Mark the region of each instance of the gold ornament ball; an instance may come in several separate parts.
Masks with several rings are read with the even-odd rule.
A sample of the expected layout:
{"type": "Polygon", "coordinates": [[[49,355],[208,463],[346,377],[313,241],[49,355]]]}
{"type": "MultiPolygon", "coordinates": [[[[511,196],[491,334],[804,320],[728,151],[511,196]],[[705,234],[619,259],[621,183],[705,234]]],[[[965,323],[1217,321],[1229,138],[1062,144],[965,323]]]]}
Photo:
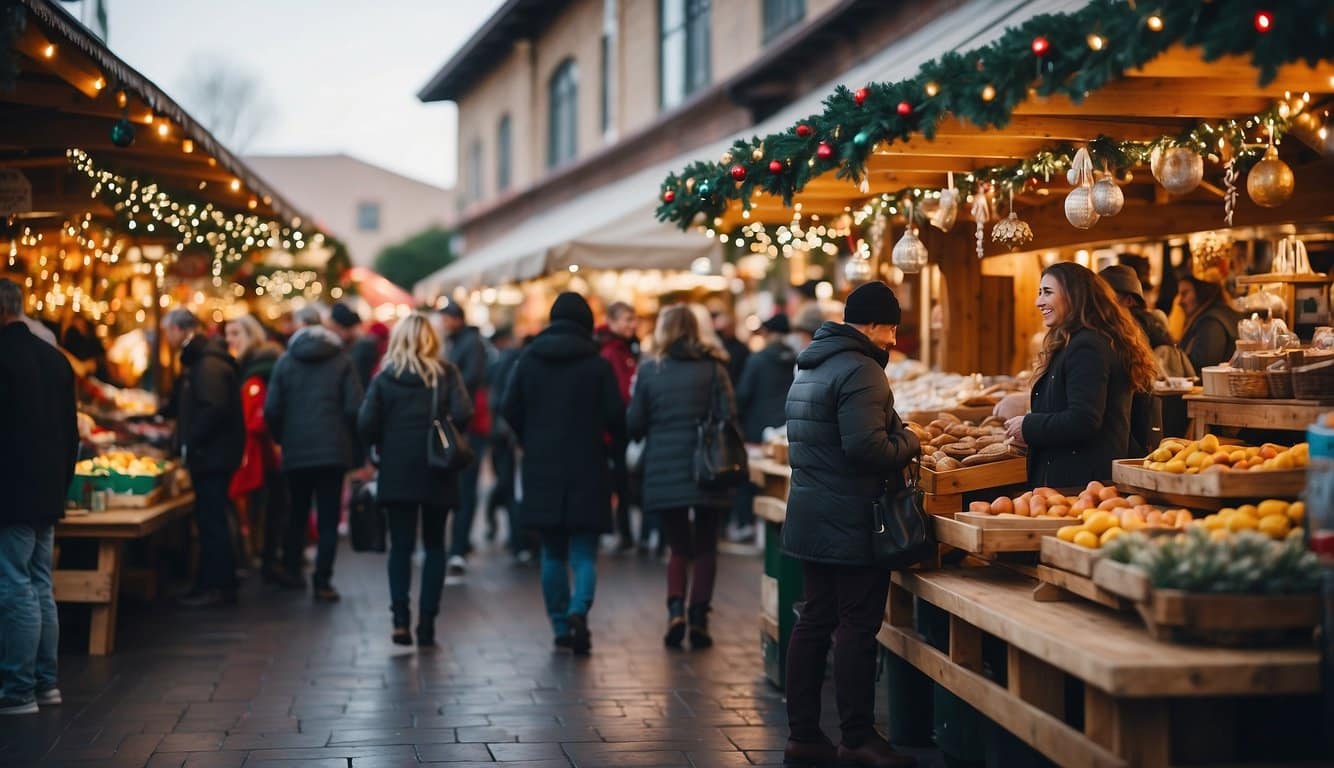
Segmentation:
{"type": "Polygon", "coordinates": [[[730,165],[733,161],[733,155],[729,152],[724,152],[720,158],[720,163],[724,165],[730,165]]]}
{"type": "Polygon", "coordinates": [[[752,160],[758,162],[762,160],[764,156],[764,152],[762,148],[754,148],[751,154],[752,160]]]}
{"type": "Polygon", "coordinates": [[[984,102],[990,102],[996,97],[996,90],[993,85],[988,84],[983,89],[981,93],[981,97],[984,102]]]}
{"type": "Polygon", "coordinates": [[[1120,187],[1116,185],[1110,174],[1094,184],[1091,193],[1092,204],[1095,211],[1100,216],[1115,216],[1122,210],[1124,203],[1124,194],[1120,187]]]}
{"type": "Polygon", "coordinates": [[[1294,192],[1295,182],[1291,168],[1279,158],[1275,147],[1270,146],[1266,152],[1264,158],[1253,167],[1247,177],[1247,190],[1252,200],[1258,205],[1269,208],[1281,206],[1289,200],[1294,192]]]}
{"type": "Polygon", "coordinates": [[[1184,195],[1196,189],[1203,179],[1204,162],[1203,157],[1188,147],[1175,147],[1163,153],[1158,170],[1154,174],[1162,186],[1173,194],[1184,195]]]}
{"type": "Polygon", "coordinates": [[[1070,192],[1064,203],[1064,208],[1068,221],[1075,227],[1081,229],[1088,229],[1098,222],[1100,217],[1093,207],[1091,185],[1080,185],[1070,192]]]}

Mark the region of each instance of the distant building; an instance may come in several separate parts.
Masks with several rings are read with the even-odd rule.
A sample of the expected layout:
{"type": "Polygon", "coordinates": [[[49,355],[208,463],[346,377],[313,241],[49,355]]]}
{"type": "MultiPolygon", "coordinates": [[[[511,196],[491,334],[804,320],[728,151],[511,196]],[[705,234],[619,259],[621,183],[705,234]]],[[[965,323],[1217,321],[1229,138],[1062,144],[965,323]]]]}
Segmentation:
{"type": "Polygon", "coordinates": [[[346,244],[354,265],[370,267],[380,250],[432,226],[452,227],[456,211],[453,190],[440,188],[396,173],[344,154],[300,156],[251,156],[245,161],[265,180],[295,204],[315,217],[319,226],[346,244]]]}

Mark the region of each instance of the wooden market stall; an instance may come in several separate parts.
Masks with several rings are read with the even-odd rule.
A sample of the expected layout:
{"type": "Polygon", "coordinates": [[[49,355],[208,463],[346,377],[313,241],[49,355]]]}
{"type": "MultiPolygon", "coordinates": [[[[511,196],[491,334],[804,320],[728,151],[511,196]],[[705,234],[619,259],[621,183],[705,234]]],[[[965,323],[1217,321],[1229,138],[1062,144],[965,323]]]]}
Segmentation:
{"type": "Polygon", "coordinates": [[[52,328],[79,376],[81,459],[69,492],[67,518],[56,529],[59,552],[54,584],[57,601],[91,606],[89,651],[96,656],[113,651],[118,597],[123,584],[150,598],[158,594],[154,538],[188,517],[194,503],[187,476],[169,457],[172,425],[149,423],[176,363],[155,330],[169,306],[188,306],[210,324],[258,294],[270,269],[310,266],[323,272],[331,254],[322,232],[260,179],[158,87],[124,63],[87,29],[53,2],[22,0],[0,7],[0,243],[0,275],[23,286],[28,316],[52,328]],[[70,344],[72,329],[106,355],[81,356],[70,344]]]}
{"type": "MultiPolygon", "coordinates": [[[[1309,342],[1316,325],[1329,325],[1334,154],[1327,123],[1334,100],[1333,5],[1321,2],[1268,10],[1257,3],[1092,4],[1078,11],[1030,17],[976,50],[946,53],[903,81],[838,87],[817,113],[776,134],[736,142],[721,158],[694,163],[664,179],[659,216],[683,226],[725,233],[793,221],[853,217],[863,241],[846,272],[851,279],[884,278],[918,300],[916,324],[940,337],[923,347],[931,364],[947,371],[1011,374],[1030,368],[1030,339],[1043,328],[1032,303],[1044,265],[1072,259],[1096,269],[1098,258],[1141,247],[1157,258],[1157,273],[1190,261],[1189,237],[1218,230],[1245,245],[1235,251],[1240,295],[1263,285],[1286,300],[1287,321],[1308,346],[1291,376],[1310,375],[1305,399],[1246,397],[1197,389],[1185,397],[1194,439],[1166,440],[1151,454],[1116,464],[1117,488],[1030,489],[1020,462],[1012,473],[999,462],[924,472],[927,511],[934,514],[944,567],[896,574],[881,641],[888,650],[1046,757],[1063,765],[1163,766],[1213,762],[1269,764],[1318,756],[1320,739],[1302,737],[1268,754],[1248,732],[1207,736],[1204,723],[1235,723],[1264,709],[1319,720],[1319,659],[1310,630],[1320,621],[1313,584],[1316,560],[1303,542],[1306,446],[1300,433],[1334,408],[1334,385],[1309,342]],[[1184,550],[1232,560],[1251,550],[1302,564],[1276,597],[1237,582],[1181,585],[1163,568],[1147,576],[1142,563],[1183,556],[1184,550]],[[1281,445],[1210,434],[1228,427],[1287,431],[1281,445]],[[1311,263],[1281,266],[1282,240],[1304,243],[1311,263]],[[927,612],[943,615],[944,634],[922,628],[927,612]],[[1052,512],[1048,520],[1027,516],[1030,502],[1052,512]]],[[[984,424],[961,424],[942,413],[922,442],[967,435],[986,441],[984,424]]],[[[790,258],[792,251],[770,248],[770,258],[790,258]]],[[[771,483],[783,469],[764,464],[771,483]]],[[[1220,372],[1255,377],[1248,368],[1220,372]]]]}

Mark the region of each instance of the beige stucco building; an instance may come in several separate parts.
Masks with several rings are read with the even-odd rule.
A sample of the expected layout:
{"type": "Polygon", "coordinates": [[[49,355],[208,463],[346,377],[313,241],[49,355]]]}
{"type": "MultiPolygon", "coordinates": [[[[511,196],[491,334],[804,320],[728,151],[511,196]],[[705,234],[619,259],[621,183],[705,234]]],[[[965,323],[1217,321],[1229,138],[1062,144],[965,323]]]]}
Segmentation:
{"type": "Polygon", "coordinates": [[[353,265],[371,267],[380,249],[434,226],[451,228],[456,212],[453,190],[440,188],[396,173],[345,154],[299,156],[251,156],[245,161],[266,181],[315,218],[319,226],[347,245],[353,265]]]}

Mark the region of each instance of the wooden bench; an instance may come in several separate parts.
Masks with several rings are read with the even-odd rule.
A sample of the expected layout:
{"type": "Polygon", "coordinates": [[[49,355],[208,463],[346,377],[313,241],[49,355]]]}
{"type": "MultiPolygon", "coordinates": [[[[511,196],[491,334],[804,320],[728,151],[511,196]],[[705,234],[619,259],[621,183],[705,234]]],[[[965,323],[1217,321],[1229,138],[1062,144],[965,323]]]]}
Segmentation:
{"type": "Polygon", "coordinates": [[[89,655],[109,655],[114,649],[116,616],[122,575],[122,553],[124,540],[145,538],[173,521],[188,514],[193,509],[194,493],[187,493],[142,509],[117,509],[96,513],[84,513],[78,510],[62,519],[55,529],[56,539],[95,539],[98,544],[97,567],[93,570],[57,570],[53,572],[53,591],[57,602],[91,604],[89,655]]]}
{"type": "MultiPolygon", "coordinates": [[[[1199,723],[1211,706],[1246,697],[1314,694],[1319,691],[1319,656],[1310,647],[1252,650],[1176,645],[1151,639],[1137,619],[1090,604],[1035,602],[1033,580],[998,567],[896,572],[879,638],[882,645],[1044,755],[1062,765],[1107,768],[1161,768],[1171,765],[1173,753],[1219,750],[1220,744],[1201,744],[1199,734],[1212,730],[1199,723]],[[948,654],[925,642],[913,628],[914,599],[926,601],[949,614],[948,654]],[[1007,685],[1003,687],[982,674],[983,633],[993,635],[1007,645],[1007,685]],[[1080,730],[1065,721],[1065,675],[1084,682],[1084,728],[1080,730]],[[1181,699],[1195,707],[1193,718],[1182,715],[1181,699]]],[[[1224,729],[1225,714],[1212,724],[1224,729]]],[[[1214,753],[1204,759],[1224,762],[1214,753]]]]}

